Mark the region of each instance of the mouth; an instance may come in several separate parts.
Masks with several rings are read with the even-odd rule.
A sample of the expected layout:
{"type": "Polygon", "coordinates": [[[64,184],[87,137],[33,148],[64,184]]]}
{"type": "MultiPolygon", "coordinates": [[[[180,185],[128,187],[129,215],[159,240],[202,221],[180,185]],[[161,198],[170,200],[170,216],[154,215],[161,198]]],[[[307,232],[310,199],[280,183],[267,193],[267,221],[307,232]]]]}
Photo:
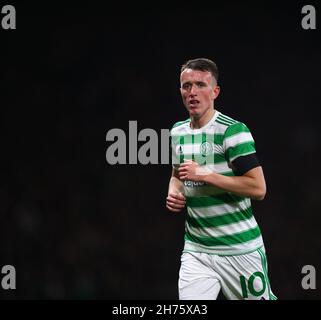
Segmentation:
{"type": "Polygon", "coordinates": [[[196,108],[199,104],[200,101],[195,99],[193,99],[189,101],[188,104],[191,109],[194,108],[196,108]]]}

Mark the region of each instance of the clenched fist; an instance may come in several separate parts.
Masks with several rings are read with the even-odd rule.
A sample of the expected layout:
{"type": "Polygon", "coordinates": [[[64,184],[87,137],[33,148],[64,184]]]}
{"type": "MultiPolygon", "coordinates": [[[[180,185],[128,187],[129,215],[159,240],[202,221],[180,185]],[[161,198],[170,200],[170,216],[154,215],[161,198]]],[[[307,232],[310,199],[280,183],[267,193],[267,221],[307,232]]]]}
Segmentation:
{"type": "Polygon", "coordinates": [[[211,173],[211,171],[205,167],[199,165],[198,163],[191,160],[185,160],[185,162],[181,164],[178,170],[179,174],[179,179],[183,181],[188,180],[188,181],[201,182],[204,177],[205,176],[210,173],[211,173]]]}
{"type": "Polygon", "coordinates": [[[179,212],[184,208],[186,204],[186,200],[185,196],[181,193],[176,193],[170,192],[167,197],[166,200],[166,206],[170,211],[175,212],[179,212]]]}

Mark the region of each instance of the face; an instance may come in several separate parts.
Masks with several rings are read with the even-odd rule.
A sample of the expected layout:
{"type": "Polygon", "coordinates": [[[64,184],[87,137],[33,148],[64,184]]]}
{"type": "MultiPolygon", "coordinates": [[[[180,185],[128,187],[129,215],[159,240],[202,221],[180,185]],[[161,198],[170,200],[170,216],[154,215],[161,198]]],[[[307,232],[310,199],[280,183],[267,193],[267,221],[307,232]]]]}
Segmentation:
{"type": "Polygon", "coordinates": [[[210,72],[190,69],[185,69],[181,74],[180,78],[181,86],[180,90],[182,96],[183,102],[189,113],[191,117],[199,118],[203,115],[208,111],[214,107],[214,101],[218,95],[220,89],[210,72]]]}

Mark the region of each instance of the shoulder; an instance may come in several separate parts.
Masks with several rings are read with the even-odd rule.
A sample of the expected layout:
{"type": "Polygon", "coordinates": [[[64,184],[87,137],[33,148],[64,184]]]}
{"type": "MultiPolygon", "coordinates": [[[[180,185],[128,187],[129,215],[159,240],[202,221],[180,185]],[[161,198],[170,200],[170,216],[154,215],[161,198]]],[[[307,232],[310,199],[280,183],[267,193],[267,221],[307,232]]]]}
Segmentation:
{"type": "Polygon", "coordinates": [[[222,128],[223,133],[224,131],[224,136],[227,137],[240,133],[245,132],[250,132],[249,127],[248,129],[247,125],[240,121],[234,119],[221,113],[217,117],[216,121],[222,128]]]}
{"type": "Polygon", "coordinates": [[[189,126],[190,121],[189,117],[188,119],[181,121],[176,122],[172,127],[170,131],[172,135],[174,134],[178,134],[187,127],[189,126]]]}

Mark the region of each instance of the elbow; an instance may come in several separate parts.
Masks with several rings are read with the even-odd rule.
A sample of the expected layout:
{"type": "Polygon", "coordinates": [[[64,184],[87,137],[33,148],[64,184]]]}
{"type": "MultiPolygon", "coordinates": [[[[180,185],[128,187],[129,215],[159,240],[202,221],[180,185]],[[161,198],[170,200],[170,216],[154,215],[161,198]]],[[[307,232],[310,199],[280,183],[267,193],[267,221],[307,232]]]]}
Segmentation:
{"type": "Polygon", "coordinates": [[[253,194],[252,199],[260,201],[264,200],[264,199],[266,195],[266,188],[264,187],[265,188],[260,188],[256,189],[255,193],[253,194]]]}
{"type": "Polygon", "coordinates": [[[260,201],[264,200],[265,196],[265,193],[261,193],[259,194],[256,196],[255,196],[254,200],[256,200],[260,201]]]}
{"type": "Polygon", "coordinates": [[[258,200],[260,201],[264,199],[266,195],[266,185],[264,177],[261,168],[259,172],[254,171],[257,169],[252,169],[254,170],[253,174],[252,178],[251,184],[250,184],[251,196],[250,194],[251,199],[258,200]]]}

